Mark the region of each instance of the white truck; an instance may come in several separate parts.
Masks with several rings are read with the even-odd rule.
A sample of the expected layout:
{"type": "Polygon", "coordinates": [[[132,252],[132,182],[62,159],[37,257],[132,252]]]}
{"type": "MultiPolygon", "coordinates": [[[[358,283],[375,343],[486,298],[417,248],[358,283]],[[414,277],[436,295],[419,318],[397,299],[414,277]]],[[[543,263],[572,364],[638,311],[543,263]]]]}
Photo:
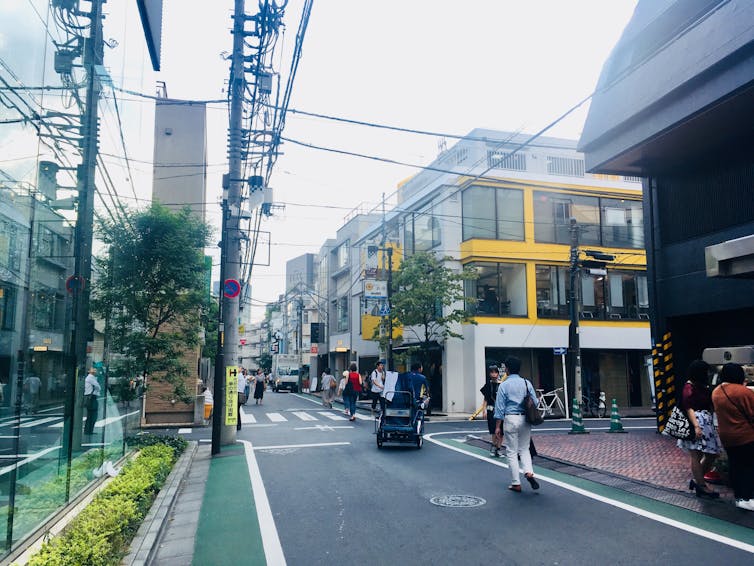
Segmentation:
{"type": "Polygon", "coordinates": [[[278,392],[282,390],[287,390],[293,392],[298,392],[299,388],[300,366],[300,356],[296,354],[274,354],[272,359],[273,391],[278,392]]]}

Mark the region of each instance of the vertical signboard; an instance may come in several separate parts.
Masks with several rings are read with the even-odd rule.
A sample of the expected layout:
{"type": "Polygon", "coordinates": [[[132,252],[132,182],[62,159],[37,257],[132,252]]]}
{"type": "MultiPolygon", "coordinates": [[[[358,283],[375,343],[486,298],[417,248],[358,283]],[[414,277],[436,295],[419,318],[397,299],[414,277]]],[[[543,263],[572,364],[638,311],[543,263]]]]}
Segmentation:
{"type": "Polygon", "coordinates": [[[238,366],[226,366],[225,398],[225,426],[237,425],[238,413],[238,366]]]}

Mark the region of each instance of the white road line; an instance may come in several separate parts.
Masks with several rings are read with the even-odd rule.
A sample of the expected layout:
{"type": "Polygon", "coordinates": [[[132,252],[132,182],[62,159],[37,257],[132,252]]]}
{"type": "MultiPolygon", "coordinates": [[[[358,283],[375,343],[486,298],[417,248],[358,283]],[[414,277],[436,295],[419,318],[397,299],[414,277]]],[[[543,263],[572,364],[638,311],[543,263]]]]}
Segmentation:
{"type": "MultiPolygon", "coordinates": [[[[549,477],[538,474],[537,479],[541,482],[549,483],[581,495],[624,510],[660,523],[674,527],[679,529],[754,554],[754,545],[748,544],[741,541],[720,535],[714,532],[695,527],[674,519],[642,509],[638,507],[606,497],[549,477]]],[[[425,439],[437,445],[503,468],[508,468],[507,464],[492,460],[486,455],[482,455],[445,444],[432,437],[440,435],[459,434],[460,430],[450,432],[440,432],[423,435],[425,439]]]]}
{"type": "Polygon", "coordinates": [[[269,419],[270,421],[275,422],[284,422],[288,420],[281,414],[276,412],[271,412],[273,413],[266,413],[266,415],[269,419]]]}
{"type": "Polygon", "coordinates": [[[317,418],[305,412],[301,411],[294,411],[293,414],[297,416],[300,419],[304,421],[315,421],[318,419],[317,418]]]}
{"type": "MultiPolygon", "coordinates": [[[[15,417],[7,422],[0,424],[0,428],[2,428],[8,426],[15,426],[17,422],[15,417]]],[[[23,417],[19,419],[18,418],[18,422],[24,423],[25,422],[35,419],[35,417],[30,417],[26,416],[28,417],[23,417]]]]}
{"type": "Polygon", "coordinates": [[[242,408],[241,415],[241,421],[242,425],[245,424],[252,424],[257,422],[256,418],[251,414],[247,414],[242,408]]]}
{"type": "Polygon", "coordinates": [[[344,416],[343,416],[328,412],[319,412],[318,414],[323,416],[331,420],[342,421],[344,421],[348,419],[344,416]]]}
{"type": "MultiPolygon", "coordinates": [[[[123,419],[129,416],[142,413],[139,409],[126,414],[118,416],[108,417],[107,419],[103,419],[99,420],[95,423],[95,427],[102,427],[113,423],[123,419]]],[[[65,420],[61,421],[61,422],[50,425],[49,424],[49,428],[63,428],[65,424],[65,420]]],[[[86,420],[86,416],[83,420],[85,422],[86,420]]]]}
{"type": "Polygon", "coordinates": [[[293,430],[314,430],[329,431],[333,431],[336,429],[351,429],[355,428],[351,425],[343,425],[339,426],[335,425],[315,425],[317,426],[301,427],[297,427],[293,430]]]}
{"type": "Polygon", "coordinates": [[[374,417],[372,416],[364,415],[360,413],[357,412],[355,416],[357,420],[368,421],[374,421],[374,417]]]}
{"type": "Polygon", "coordinates": [[[257,446],[252,449],[256,451],[263,450],[285,449],[298,448],[323,447],[335,446],[350,445],[350,442],[332,442],[330,443],[323,443],[301,444],[284,445],[262,446],[257,446]]]}
{"type": "Polygon", "coordinates": [[[286,562],[272,512],[251,442],[240,440],[244,448],[255,505],[267,564],[286,566],[286,562]]]}
{"type": "Polygon", "coordinates": [[[29,428],[60,419],[63,417],[56,416],[54,417],[49,417],[30,421],[22,424],[17,428],[29,428]]]}
{"type": "Polygon", "coordinates": [[[58,450],[62,447],[60,446],[53,446],[39,452],[14,464],[0,468],[0,476],[4,475],[14,469],[38,459],[47,454],[53,451],[58,450]]]}
{"type": "Polygon", "coordinates": [[[177,434],[189,434],[191,433],[193,429],[191,428],[179,428],[177,432],[179,433],[177,434]]]}

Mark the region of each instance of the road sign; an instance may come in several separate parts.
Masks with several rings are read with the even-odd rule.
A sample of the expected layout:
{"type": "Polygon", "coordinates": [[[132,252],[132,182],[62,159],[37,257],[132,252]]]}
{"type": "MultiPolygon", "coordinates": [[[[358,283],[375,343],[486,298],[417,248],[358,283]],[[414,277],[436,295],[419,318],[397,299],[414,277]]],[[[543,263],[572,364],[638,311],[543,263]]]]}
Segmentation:
{"type": "Polygon", "coordinates": [[[237,425],[238,413],[238,366],[226,366],[225,415],[225,426],[237,425]]]}
{"type": "Polygon", "coordinates": [[[66,291],[69,293],[72,293],[83,290],[85,286],[85,280],[83,277],[72,275],[67,278],[65,284],[66,291]]]}
{"type": "Polygon", "coordinates": [[[237,297],[240,293],[241,287],[240,283],[234,279],[226,279],[224,285],[224,296],[227,298],[233,298],[237,297]]]}
{"type": "Polygon", "coordinates": [[[565,355],[567,352],[567,347],[555,347],[557,348],[553,348],[553,354],[556,355],[565,355]]]}
{"type": "Polygon", "coordinates": [[[389,316],[390,314],[390,309],[387,303],[382,303],[379,310],[379,315],[382,316],[389,316]]]}

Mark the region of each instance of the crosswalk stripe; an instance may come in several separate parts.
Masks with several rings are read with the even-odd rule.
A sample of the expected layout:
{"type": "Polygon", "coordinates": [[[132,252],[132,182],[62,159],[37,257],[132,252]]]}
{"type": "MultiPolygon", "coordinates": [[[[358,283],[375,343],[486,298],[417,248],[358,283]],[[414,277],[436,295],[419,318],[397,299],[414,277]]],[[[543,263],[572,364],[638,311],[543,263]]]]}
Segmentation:
{"type": "Polygon", "coordinates": [[[357,412],[355,416],[357,420],[368,421],[373,421],[374,417],[368,415],[364,415],[360,413],[357,412]]]}
{"type": "Polygon", "coordinates": [[[283,415],[279,413],[274,412],[272,413],[267,413],[267,417],[273,422],[283,422],[288,420],[283,416],[283,415]]]}
{"type": "Polygon", "coordinates": [[[241,411],[241,423],[244,424],[253,424],[257,422],[256,418],[251,414],[247,414],[243,408],[241,411]]]}
{"type": "Polygon", "coordinates": [[[40,419],[36,419],[19,425],[19,428],[28,428],[46,423],[60,419],[62,420],[62,417],[54,416],[56,417],[49,417],[40,419]]]}
{"type": "Polygon", "coordinates": [[[293,414],[297,416],[299,418],[304,421],[315,421],[318,419],[317,418],[305,412],[301,411],[294,411],[293,414]]]}
{"type": "Polygon", "coordinates": [[[333,413],[327,412],[321,412],[317,413],[331,420],[341,421],[346,420],[347,420],[346,417],[338,415],[333,413]]]}
{"type": "MultiPolygon", "coordinates": [[[[8,426],[15,426],[16,422],[15,416],[13,419],[8,421],[1,424],[0,423],[0,428],[8,426]]],[[[35,417],[21,417],[18,421],[22,423],[35,419],[35,417]]]]}

